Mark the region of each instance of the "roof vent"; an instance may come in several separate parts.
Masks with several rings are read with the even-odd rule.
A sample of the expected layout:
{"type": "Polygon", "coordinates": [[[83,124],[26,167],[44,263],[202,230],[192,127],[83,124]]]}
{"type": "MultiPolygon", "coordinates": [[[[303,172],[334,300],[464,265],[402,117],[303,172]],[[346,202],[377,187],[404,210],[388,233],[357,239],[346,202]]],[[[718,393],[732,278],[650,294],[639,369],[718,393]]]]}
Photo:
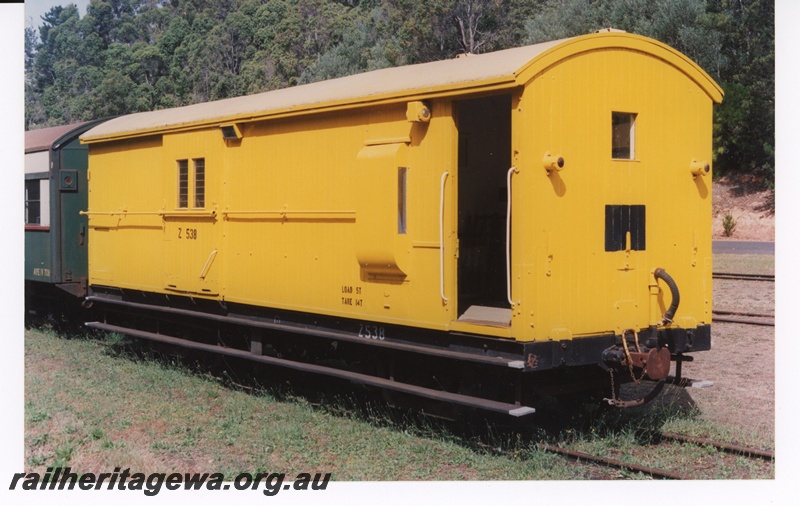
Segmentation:
{"type": "Polygon", "coordinates": [[[235,124],[224,124],[220,126],[220,127],[224,140],[240,140],[242,137],[242,133],[238,125],[234,123],[235,124]]]}

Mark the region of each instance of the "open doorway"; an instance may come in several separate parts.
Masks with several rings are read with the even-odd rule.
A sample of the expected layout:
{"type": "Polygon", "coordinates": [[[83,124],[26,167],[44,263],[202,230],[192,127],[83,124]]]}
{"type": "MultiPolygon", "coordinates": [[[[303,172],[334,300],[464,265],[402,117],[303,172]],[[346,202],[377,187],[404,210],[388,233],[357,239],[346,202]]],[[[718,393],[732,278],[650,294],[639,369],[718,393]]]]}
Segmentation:
{"type": "Polygon", "coordinates": [[[511,165],[511,95],[498,95],[456,102],[459,141],[458,166],[458,231],[459,247],[458,270],[458,306],[459,320],[490,325],[505,326],[510,325],[511,311],[507,300],[506,273],[506,240],[507,172],[511,165]]]}

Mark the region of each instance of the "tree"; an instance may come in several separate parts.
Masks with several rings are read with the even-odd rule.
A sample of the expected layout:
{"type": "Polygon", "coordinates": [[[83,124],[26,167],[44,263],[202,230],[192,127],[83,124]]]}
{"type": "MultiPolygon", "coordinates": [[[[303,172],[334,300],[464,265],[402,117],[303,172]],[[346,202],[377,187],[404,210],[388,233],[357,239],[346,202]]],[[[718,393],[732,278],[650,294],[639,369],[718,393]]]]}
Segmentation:
{"type": "Polygon", "coordinates": [[[320,56],[316,64],[306,69],[300,77],[299,82],[306,83],[335,78],[358,73],[365,71],[389,67],[391,63],[386,54],[386,41],[379,34],[377,27],[381,17],[381,9],[373,9],[368,16],[355,18],[353,26],[346,30],[342,41],[329,49],[320,56]]]}
{"type": "Polygon", "coordinates": [[[602,27],[613,27],[655,38],[679,50],[697,62],[719,82],[725,93],[723,103],[715,109],[714,137],[716,174],[733,173],[749,173],[764,179],[767,186],[772,186],[774,178],[774,4],[768,0],[617,0],[551,0],[526,23],[527,39],[532,43],[588,33],[602,27]]]}
{"type": "Polygon", "coordinates": [[[500,46],[507,47],[513,44],[513,40],[517,40],[522,33],[518,20],[523,19],[529,12],[531,3],[508,0],[456,0],[452,13],[459,35],[459,43],[463,51],[467,53],[476,53],[484,47],[491,47],[493,42],[496,50],[500,46]],[[505,37],[510,33],[512,37],[505,37]]]}
{"type": "Polygon", "coordinates": [[[715,78],[726,92],[722,106],[715,108],[714,144],[716,173],[749,172],[771,184],[774,174],[774,6],[771,0],[430,0],[423,2],[416,0],[92,0],[82,20],[75,5],[55,6],[42,16],[40,26],[25,30],[25,116],[26,128],[188,104],[273,89],[380,68],[452,58],[460,52],[483,52],[590,33],[603,27],[614,27],[658,39],[688,55],[715,78]]]}
{"type": "Polygon", "coordinates": [[[33,28],[25,27],[25,57],[24,61],[25,77],[24,90],[25,88],[25,110],[24,121],[26,130],[30,129],[33,125],[39,124],[45,121],[45,115],[41,105],[41,98],[34,85],[34,80],[35,60],[37,44],[37,32],[33,28]]]}
{"type": "Polygon", "coordinates": [[[774,120],[775,92],[774,3],[766,0],[717,0],[709,2],[709,11],[722,29],[722,52],[728,61],[719,74],[726,97],[722,104],[715,112],[716,126],[714,137],[718,164],[724,172],[747,172],[764,179],[768,187],[774,186],[774,154],[775,132],[774,120]]]}

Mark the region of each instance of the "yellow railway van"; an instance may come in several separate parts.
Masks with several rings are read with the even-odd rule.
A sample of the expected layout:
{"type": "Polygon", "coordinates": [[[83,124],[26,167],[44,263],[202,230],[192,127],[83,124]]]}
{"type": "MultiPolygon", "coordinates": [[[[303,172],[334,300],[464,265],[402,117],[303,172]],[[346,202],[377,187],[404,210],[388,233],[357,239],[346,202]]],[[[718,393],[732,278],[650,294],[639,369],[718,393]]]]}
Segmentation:
{"type": "Polygon", "coordinates": [[[711,208],[712,106],[722,100],[722,89],[688,57],[654,40],[612,29],[584,36],[449,60],[382,70],[260,94],[120,117],[100,124],[80,137],[89,146],[89,300],[108,314],[92,326],[373,385],[384,390],[515,415],[532,414],[539,396],[584,391],[598,392],[620,407],[644,402],[618,399],[619,384],[644,379],[657,381],[656,390],[669,378],[670,362],[690,359],[684,353],[710,349],[711,297],[711,208]]]}

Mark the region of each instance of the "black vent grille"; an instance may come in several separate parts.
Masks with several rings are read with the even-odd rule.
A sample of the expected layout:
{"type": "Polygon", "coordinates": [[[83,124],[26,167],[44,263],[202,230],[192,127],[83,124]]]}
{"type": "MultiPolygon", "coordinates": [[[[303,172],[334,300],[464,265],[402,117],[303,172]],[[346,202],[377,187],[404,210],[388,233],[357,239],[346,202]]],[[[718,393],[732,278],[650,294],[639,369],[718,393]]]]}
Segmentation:
{"type": "Polygon", "coordinates": [[[605,251],[609,252],[626,250],[626,235],[630,231],[630,246],[632,250],[642,251],[646,250],[645,215],[645,205],[605,205],[605,251]]]}

